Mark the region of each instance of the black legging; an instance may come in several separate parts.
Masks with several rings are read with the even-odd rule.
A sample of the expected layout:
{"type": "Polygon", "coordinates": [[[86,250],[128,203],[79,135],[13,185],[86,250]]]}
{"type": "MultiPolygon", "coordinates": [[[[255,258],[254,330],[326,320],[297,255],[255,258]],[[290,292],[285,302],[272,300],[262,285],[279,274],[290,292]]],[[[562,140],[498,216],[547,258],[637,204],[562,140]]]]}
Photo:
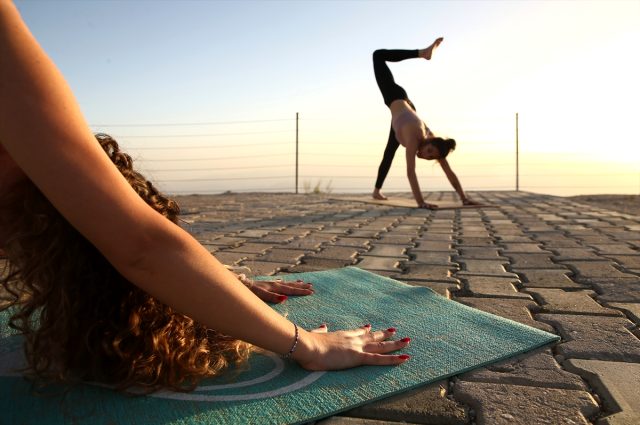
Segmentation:
{"type": "MultiPolygon", "coordinates": [[[[383,96],[385,104],[388,106],[395,100],[401,99],[406,101],[415,111],[415,107],[409,99],[405,90],[395,82],[394,78],[386,62],[398,62],[407,59],[418,57],[418,50],[386,50],[376,50],[373,54],[373,64],[376,81],[383,96]]],[[[377,178],[375,185],[380,190],[391,166],[396,151],[399,145],[394,132],[393,127],[391,127],[387,144],[384,153],[383,158],[379,166],[377,178]]]]}

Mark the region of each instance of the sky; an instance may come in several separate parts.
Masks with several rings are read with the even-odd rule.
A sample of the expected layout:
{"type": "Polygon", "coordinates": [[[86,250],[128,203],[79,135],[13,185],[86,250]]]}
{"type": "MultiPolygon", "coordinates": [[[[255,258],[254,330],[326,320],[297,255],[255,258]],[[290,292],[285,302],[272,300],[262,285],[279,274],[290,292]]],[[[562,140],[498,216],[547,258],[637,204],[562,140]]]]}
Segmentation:
{"type": "MultiPolygon", "coordinates": [[[[481,1],[60,1],[15,1],[26,23],[66,77],[93,131],[111,133],[134,158],[139,168],[162,189],[171,193],[218,193],[226,191],[295,191],[296,125],[298,126],[298,191],[371,192],[388,135],[390,115],[376,86],[370,58],[376,48],[424,48],[440,35],[445,39],[430,61],[416,59],[390,65],[397,82],[405,88],[423,120],[435,134],[456,139],[458,148],[447,158],[466,190],[514,190],[516,182],[516,112],[518,116],[519,186],[521,190],[565,196],[598,193],[640,194],[640,137],[637,129],[640,64],[637,51],[640,40],[640,1],[481,1]]],[[[419,160],[418,173],[423,191],[451,189],[437,163],[419,160]]],[[[404,152],[399,150],[383,191],[411,191],[405,176],[404,152]]]]}

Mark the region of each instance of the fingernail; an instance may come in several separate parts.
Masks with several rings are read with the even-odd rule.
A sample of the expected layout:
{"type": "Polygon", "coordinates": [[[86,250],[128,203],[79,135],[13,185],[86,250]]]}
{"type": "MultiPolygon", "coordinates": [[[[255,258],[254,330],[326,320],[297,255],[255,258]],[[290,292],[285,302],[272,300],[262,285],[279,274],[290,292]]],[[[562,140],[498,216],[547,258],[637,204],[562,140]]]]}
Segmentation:
{"type": "Polygon", "coordinates": [[[402,360],[407,360],[411,358],[410,356],[406,354],[401,354],[403,355],[399,355],[398,358],[402,360]]]}
{"type": "Polygon", "coordinates": [[[322,324],[318,327],[322,328],[326,328],[327,326],[327,325],[323,323],[324,324],[322,324]]]}
{"type": "Polygon", "coordinates": [[[407,337],[403,338],[400,341],[404,343],[407,343],[411,341],[411,338],[407,337]]]}
{"type": "Polygon", "coordinates": [[[371,328],[371,324],[366,324],[362,327],[368,328],[371,328]]]}
{"type": "Polygon", "coordinates": [[[390,328],[388,328],[387,331],[392,333],[396,332],[396,328],[392,327],[390,328]]]}
{"type": "Polygon", "coordinates": [[[287,300],[289,298],[285,295],[282,295],[278,297],[279,302],[283,302],[287,300]]]}

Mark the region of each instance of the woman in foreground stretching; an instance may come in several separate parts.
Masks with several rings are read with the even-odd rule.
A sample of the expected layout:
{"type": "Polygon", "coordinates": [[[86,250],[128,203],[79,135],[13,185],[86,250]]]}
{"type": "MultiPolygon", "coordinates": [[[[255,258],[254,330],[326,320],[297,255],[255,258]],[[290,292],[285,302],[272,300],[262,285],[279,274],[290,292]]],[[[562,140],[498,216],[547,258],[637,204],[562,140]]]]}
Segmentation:
{"type": "Polygon", "coordinates": [[[373,54],[374,73],[385,103],[390,109],[392,116],[390,133],[384,155],[378,170],[378,174],[373,194],[373,199],[384,200],[388,199],[380,191],[390,168],[396,151],[400,144],[406,148],[406,158],[407,174],[413,195],[419,207],[424,208],[437,208],[437,205],[426,203],[423,198],[415,171],[416,165],[415,160],[416,156],[428,160],[438,160],[449,181],[459,196],[464,205],[474,205],[478,204],[466,196],[455,174],[448,163],[446,158],[449,152],[455,149],[455,140],[436,137],[416,114],[414,105],[409,99],[405,90],[395,82],[394,78],[386,62],[398,62],[406,59],[419,58],[430,60],[434,51],[444,39],[439,37],[428,48],[417,50],[376,50],[373,54]]]}
{"type": "Polygon", "coordinates": [[[408,345],[408,338],[392,341],[395,329],[372,331],[369,326],[347,331],[328,332],[325,325],[310,332],[283,318],[257,296],[273,301],[273,294],[312,295],[311,285],[300,282],[259,284],[232,274],[177,223],[178,205],[158,192],[142,175],[133,170],[131,160],[108,135],[93,136],[68,85],[27,28],[14,5],[8,0],[0,0],[0,225],[0,248],[4,248],[10,265],[0,279],[16,311],[10,323],[24,334],[26,355],[31,374],[45,381],[101,381],[122,389],[132,386],[184,390],[193,388],[201,378],[216,375],[229,364],[246,360],[252,344],[291,358],[309,370],[337,370],[362,365],[397,365],[407,361],[408,355],[390,354],[408,345]]]}

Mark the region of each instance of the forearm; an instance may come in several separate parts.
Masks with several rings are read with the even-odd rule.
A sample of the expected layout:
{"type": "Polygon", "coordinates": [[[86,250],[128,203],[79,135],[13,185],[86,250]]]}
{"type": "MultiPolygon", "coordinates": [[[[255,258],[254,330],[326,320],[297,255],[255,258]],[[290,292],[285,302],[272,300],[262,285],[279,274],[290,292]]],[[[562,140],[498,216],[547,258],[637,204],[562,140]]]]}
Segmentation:
{"type": "Polygon", "coordinates": [[[408,172],[407,175],[409,182],[414,198],[419,206],[422,206],[424,204],[424,200],[421,191],[419,183],[417,177],[415,173],[408,172]]]}
{"type": "Polygon", "coordinates": [[[466,196],[464,191],[459,181],[455,175],[449,179],[450,182],[452,186],[457,193],[460,198],[460,200],[464,202],[466,200],[466,196]]]}
{"type": "Polygon", "coordinates": [[[145,246],[140,246],[142,254],[133,261],[125,261],[117,258],[111,259],[118,270],[130,281],[162,302],[215,330],[277,353],[286,353],[292,345],[294,336],[294,328],[292,324],[266,304],[260,300],[204,248],[182,229],[167,221],[167,223],[155,223],[155,229],[144,229],[145,233],[151,232],[151,237],[145,237],[145,246]]]}

